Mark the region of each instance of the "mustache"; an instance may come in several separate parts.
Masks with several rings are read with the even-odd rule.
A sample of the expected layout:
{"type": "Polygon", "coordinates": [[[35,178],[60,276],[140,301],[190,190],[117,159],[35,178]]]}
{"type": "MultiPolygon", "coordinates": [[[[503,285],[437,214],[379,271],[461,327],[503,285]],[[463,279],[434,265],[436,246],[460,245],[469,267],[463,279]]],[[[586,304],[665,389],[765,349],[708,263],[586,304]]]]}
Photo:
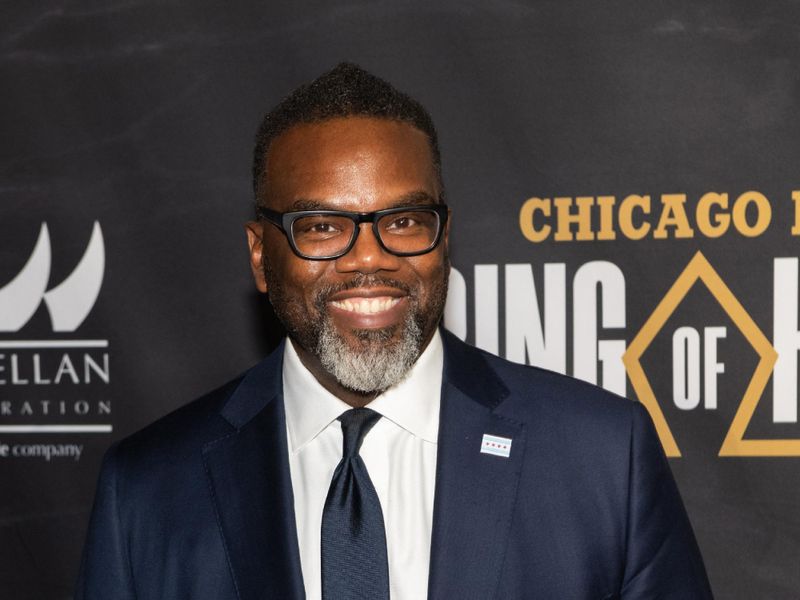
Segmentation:
{"type": "Polygon", "coordinates": [[[397,289],[413,297],[412,289],[409,285],[401,281],[373,274],[359,274],[349,281],[337,284],[329,284],[322,287],[316,292],[314,301],[317,308],[323,308],[330,297],[335,294],[344,291],[357,288],[384,287],[389,287],[397,289]]]}

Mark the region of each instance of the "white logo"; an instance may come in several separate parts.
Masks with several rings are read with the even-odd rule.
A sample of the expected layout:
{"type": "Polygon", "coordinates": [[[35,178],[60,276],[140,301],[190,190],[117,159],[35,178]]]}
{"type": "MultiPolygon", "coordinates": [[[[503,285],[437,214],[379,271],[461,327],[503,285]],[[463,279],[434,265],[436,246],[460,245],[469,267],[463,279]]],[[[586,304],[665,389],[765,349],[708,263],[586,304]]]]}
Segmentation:
{"type": "Polygon", "coordinates": [[[42,223],[38,239],[30,257],[18,275],[0,290],[0,332],[17,332],[31,319],[43,299],[49,312],[54,332],[73,332],[82,324],[94,306],[102,286],[105,264],[105,253],[103,237],[99,222],[95,222],[89,242],[83,256],[71,274],[58,285],[48,290],[52,260],[50,236],[46,223],[42,223]]]}

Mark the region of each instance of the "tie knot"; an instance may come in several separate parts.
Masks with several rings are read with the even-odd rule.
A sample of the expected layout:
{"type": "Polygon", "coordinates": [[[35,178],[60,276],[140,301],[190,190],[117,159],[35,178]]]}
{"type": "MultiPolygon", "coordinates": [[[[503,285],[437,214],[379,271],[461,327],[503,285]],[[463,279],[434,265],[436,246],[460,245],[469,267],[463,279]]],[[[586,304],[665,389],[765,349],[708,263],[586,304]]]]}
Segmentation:
{"type": "Polygon", "coordinates": [[[343,439],[343,459],[352,458],[358,454],[362,443],[365,436],[369,431],[381,417],[379,413],[367,408],[355,408],[347,411],[338,417],[342,427],[343,439]]]}

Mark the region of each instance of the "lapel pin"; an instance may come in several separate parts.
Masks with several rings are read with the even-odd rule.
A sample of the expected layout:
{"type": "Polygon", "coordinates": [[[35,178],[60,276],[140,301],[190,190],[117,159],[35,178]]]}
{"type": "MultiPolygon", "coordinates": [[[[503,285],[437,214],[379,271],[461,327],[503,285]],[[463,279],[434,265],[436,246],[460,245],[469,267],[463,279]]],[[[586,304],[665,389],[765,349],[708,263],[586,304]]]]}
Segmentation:
{"type": "Polygon", "coordinates": [[[484,434],[482,440],[481,448],[480,452],[483,453],[508,458],[510,455],[512,440],[513,439],[484,434]]]}

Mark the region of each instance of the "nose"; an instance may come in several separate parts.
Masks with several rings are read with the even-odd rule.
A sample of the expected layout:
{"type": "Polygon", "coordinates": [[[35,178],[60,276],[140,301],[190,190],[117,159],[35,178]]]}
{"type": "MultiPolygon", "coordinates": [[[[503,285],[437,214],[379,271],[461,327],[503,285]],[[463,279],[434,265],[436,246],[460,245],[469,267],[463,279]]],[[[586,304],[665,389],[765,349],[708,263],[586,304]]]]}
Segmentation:
{"type": "Polygon", "coordinates": [[[357,239],[349,252],[336,260],[336,269],[340,272],[374,273],[382,270],[395,271],[400,268],[400,258],[384,250],[377,239],[369,223],[361,223],[357,239]]]}

